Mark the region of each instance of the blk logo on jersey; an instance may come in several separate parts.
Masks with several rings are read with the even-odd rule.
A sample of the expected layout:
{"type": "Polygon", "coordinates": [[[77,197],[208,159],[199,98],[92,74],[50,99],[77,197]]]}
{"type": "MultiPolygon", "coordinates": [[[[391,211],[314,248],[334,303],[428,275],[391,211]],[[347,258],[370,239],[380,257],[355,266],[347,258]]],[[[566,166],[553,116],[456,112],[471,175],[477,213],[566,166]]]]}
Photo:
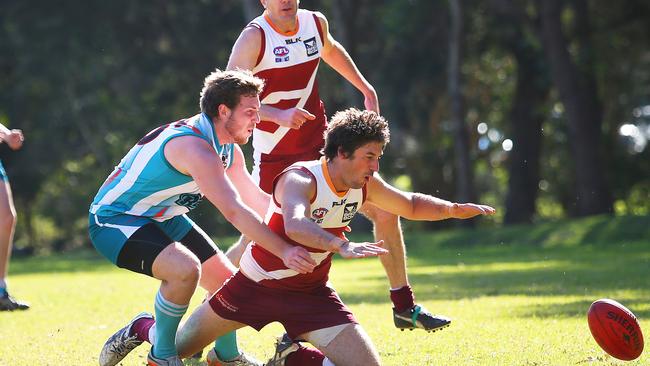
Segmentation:
{"type": "Polygon", "coordinates": [[[303,42],[305,46],[307,54],[307,56],[312,56],[317,54],[318,52],[318,48],[315,36],[311,38],[304,41],[303,42]]]}
{"type": "Polygon", "coordinates": [[[190,210],[194,209],[200,202],[202,197],[200,194],[183,193],[179,195],[179,198],[174,202],[180,206],[184,206],[190,210]]]}
{"type": "Polygon", "coordinates": [[[323,222],[325,216],[328,212],[328,209],[324,208],[318,208],[312,211],[312,219],[315,223],[319,224],[323,222]]]}
{"type": "Polygon", "coordinates": [[[273,49],[273,51],[275,58],[275,62],[282,62],[289,61],[289,50],[287,47],[283,46],[278,46],[273,49]]]}
{"type": "Polygon", "coordinates": [[[353,203],[349,203],[344,206],[344,210],[342,220],[343,223],[348,222],[353,218],[357,211],[358,202],[354,202],[353,203]]]}
{"type": "Polygon", "coordinates": [[[347,200],[347,198],[346,198],[342,199],[343,200],[337,202],[337,201],[332,202],[332,207],[341,206],[345,204],[347,200]]]}
{"type": "Polygon", "coordinates": [[[295,38],[289,39],[284,40],[286,41],[284,42],[288,45],[300,42],[302,41],[300,36],[295,38]]]}

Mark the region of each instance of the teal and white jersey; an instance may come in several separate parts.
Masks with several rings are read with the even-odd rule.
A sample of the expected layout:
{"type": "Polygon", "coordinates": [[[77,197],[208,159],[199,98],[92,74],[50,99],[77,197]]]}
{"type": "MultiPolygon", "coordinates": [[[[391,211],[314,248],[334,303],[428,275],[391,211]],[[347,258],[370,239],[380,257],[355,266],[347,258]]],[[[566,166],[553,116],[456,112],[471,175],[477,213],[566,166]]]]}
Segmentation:
{"type": "Polygon", "coordinates": [[[203,113],[192,117],[158,127],[140,140],[127,154],[102,185],[94,199],[89,212],[99,216],[111,216],[123,214],[150,218],[161,222],[186,213],[197,206],[203,195],[191,176],[180,173],[164,157],[164,147],[170,139],[181,136],[190,135],[202,138],[209,142],[221,158],[225,169],[232,165],[234,144],[220,145],[209,117],[203,113]]]}

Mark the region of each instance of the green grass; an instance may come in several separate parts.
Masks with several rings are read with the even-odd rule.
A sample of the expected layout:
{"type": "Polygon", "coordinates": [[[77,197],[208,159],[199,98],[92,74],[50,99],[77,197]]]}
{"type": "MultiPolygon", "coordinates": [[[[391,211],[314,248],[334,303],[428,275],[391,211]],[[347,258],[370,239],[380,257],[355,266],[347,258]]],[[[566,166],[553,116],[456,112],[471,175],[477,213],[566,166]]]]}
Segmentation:
{"type": "MultiPolygon", "coordinates": [[[[591,337],[586,320],[586,311],[593,300],[604,297],[616,299],[635,312],[644,330],[650,327],[650,217],[594,217],[585,219],[497,229],[457,230],[431,233],[405,231],[409,253],[409,274],[418,301],[430,309],[453,318],[452,327],[430,335],[421,331],[399,332],[393,326],[385,276],[378,259],[336,260],[331,277],[333,283],[373,340],[385,365],[649,365],[650,357],[647,352],[633,362],[618,361],[606,355],[591,337]]],[[[10,279],[15,296],[29,300],[34,308],[26,312],[0,313],[0,365],[96,365],[98,352],[106,338],[141,310],[151,311],[157,281],[115,268],[92,252],[13,260],[10,279]]],[[[280,325],[272,324],[260,333],[247,329],[238,332],[241,348],[261,359],[269,357],[273,349],[273,337],[281,332],[280,325]]],[[[148,348],[142,345],[127,357],[122,365],[143,365],[148,348]]],[[[193,297],[193,305],[200,303],[201,295],[193,297]]]]}

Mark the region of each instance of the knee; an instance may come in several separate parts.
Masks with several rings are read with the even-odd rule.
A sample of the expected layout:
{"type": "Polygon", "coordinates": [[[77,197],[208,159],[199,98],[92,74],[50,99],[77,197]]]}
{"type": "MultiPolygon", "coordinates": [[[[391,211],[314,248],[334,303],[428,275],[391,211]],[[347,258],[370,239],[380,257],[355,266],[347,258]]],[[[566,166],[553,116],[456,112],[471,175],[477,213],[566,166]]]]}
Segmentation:
{"type": "Polygon", "coordinates": [[[201,263],[197,257],[187,249],[183,248],[185,250],[179,250],[175,256],[172,266],[173,270],[170,280],[196,285],[199,281],[201,276],[201,263]]]}

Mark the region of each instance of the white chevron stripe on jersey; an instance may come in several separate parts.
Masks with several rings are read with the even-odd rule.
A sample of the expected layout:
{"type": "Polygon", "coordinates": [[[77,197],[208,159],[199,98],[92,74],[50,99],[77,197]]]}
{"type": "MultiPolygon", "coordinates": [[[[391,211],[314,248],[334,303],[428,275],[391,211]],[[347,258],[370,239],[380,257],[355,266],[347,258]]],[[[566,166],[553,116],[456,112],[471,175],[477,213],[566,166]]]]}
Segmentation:
{"type": "MultiPolygon", "coordinates": [[[[300,274],[296,271],[291,269],[285,269],[270,271],[264,270],[254,259],[251,252],[252,245],[248,245],[245,251],[245,255],[242,255],[240,265],[240,269],[247,277],[256,282],[263,280],[272,279],[277,280],[292,277],[300,274]]],[[[309,252],[311,258],[319,265],[332,253],[326,252],[321,253],[315,252],[309,252]]]]}
{"type": "MultiPolygon", "coordinates": [[[[296,108],[303,108],[309,97],[314,86],[318,69],[316,66],[311,76],[306,87],[302,90],[284,91],[275,92],[271,93],[261,100],[261,104],[274,104],[287,99],[295,99],[296,97],[300,97],[300,99],[296,105],[296,108]]],[[[262,131],[262,130],[256,128],[253,132],[253,146],[256,151],[267,154],[271,152],[282,138],[286,135],[290,128],[284,126],[280,126],[273,132],[262,131]]]]}
{"type": "MultiPolygon", "coordinates": [[[[158,191],[153,195],[147,196],[138,202],[128,211],[126,213],[131,215],[140,216],[153,206],[156,206],[163,201],[175,195],[187,192],[193,189],[197,184],[193,181],[163,190],[158,191]]],[[[187,212],[189,209],[182,207],[170,207],[169,210],[177,209],[181,209],[182,212],[178,213],[179,215],[187,212]]],[[[171,215],[171,212],[167,213],[171,215]]]]}
{"type": "MultiPolygon", "coordinates": [[[[141,146],[140,150],[133,156],[127,154],[123,160],[129,158],[134,160],[127,172],[118,183],[109,191],[106,194],[96,206],[109,206],[117,199],[134,185],[141,173],[149,162],[148,156],[149,157],[157,153],[162,142],[166,139],[162,138],[160,139],[156,139],[156,143],[152,142],[141,146]],[[138,156],[146,156],[146,159],[136,158],[138,156]]],[[[169,134],[169,132],[165,131],[161,135],[165,133],[169,134]]]]}

